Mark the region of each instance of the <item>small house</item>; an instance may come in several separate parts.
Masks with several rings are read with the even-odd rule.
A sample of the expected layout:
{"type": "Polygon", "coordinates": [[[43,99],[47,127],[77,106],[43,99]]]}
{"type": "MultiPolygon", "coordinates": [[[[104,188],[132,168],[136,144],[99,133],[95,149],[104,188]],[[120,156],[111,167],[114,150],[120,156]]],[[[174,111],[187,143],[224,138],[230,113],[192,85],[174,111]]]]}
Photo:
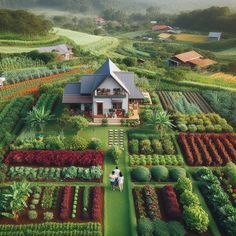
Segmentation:
{"type": "Polygon", "coordinates": [[[4,83],[6,80],[4,77],[0,77],[0,86],[1,88],[4,84],[4,83]]]}
{"type": "Polygon", "coordinates": [[[208,39],[214,41],[219,41],[221,38],[222,33],[220,32],[209,32],[208,39]]]}
{"type": "Polygon", "coordinates": [[[70,46],[66,44],[61,44],[59,45],[58,45],[46,47],[39,48],[38,51],[40,53],[56,53],[57,55],[56,61],[65,61],[70,60],[74,58],[73,48],[70,46]]]}
{"type": "Polygon", "coordinates": [[[217,63],[216,61],[206,58],[205,58],[200,54],[195,51],[191,51],[183,53],[174,55],[170,60],[169,58],[169,65],[179,66],[183,65],[190,66],[193,68],[196,67],[205,68],[209,66],[217,63]]]}
{"type": "Polygon", "coordinates": [[[171,26],[165,25],[161,25],[157,24],[152,27],[152,31],[157,31],[162,32],[170,30],[174,30],[173,29],[171,26]]]}
{"type": "Polygon", "coordinates": [[[102,25],[106,24],[106,20],[103,18],[99,16],[98,15],[95,19],[96,26],[97,25],[102,25]]]}

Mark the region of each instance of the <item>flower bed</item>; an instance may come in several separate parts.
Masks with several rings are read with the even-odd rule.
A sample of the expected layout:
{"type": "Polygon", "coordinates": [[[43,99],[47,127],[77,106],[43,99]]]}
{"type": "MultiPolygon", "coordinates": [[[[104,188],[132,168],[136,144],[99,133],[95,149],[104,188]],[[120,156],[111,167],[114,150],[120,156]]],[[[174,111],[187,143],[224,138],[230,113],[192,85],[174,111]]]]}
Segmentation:
{"type": "Polygon", "coordinates": [[[189,165],[195,166],[199,166],[203,165],[208,166],[219,166],[224,165],[230,161],[236,162],[236,157],[235,134],[195,134],[187,133],[189,134],[180,133],[178,140],[183,150],[184,155],[189,165]]]}
{"type": "Polygon", "coordinates": [[[135,155],[135,154],[129,156],[130,164],[130,166],[137,166],[141,165],[146,166],[165,165],[171,165],[175,166],[178,165],[180,166],[184,164],[184,163],[183,159],[181,155],[155,155],[157,154],[149,155],[135,155]]]}
{"type": "Polygon", "coordinates": [[[8,165],[16,165],[39,166],[48,166],[46,167],[55,166],[61,167],[64,166],[72,166],[70,165],[85,167],[103,165],[104,153],[100,151],[85,151],[81,152],[67,151],[54,151],[34,150],[29,151],[14,151],[10,152],[6,158],[4,159],[4,163],[8,165]]]}

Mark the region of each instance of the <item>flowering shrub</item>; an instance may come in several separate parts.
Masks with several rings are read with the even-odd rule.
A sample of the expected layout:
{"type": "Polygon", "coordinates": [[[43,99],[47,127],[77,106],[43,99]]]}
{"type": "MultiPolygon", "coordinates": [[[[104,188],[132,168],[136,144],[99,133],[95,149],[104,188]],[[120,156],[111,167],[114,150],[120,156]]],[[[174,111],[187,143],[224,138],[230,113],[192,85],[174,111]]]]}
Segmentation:
{"type": "Polygon", "coordinates": [[[9,155],[5,158],[4,163],[6,164],[17,165],[40,166],[59,166],[57,167],[66,166],[72,166],[70,165],[77,166],[85,167],[103,165],[104,153],[100,151],[86,151],[82,152],[64,151],[57,150],[57,151],[32,150],[30,151],[13,151],[9,153],[9,155]]]}

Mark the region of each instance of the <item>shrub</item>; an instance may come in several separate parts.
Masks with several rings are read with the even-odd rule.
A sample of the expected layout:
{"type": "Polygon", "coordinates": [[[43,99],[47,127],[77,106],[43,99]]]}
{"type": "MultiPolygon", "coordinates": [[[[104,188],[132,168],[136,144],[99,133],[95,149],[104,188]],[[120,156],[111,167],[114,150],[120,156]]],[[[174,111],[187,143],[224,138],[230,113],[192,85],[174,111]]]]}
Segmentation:
{"type": "Polygon", "coordinates": [[[176,189],[180,194],[184,192],[185,190],[192,191],[192,182],[189,178],[185,177],[180,177],[182,178],[179,178],[175,187],[176,189]]]}
{"type": "Polygon", "coordinates": [[[184,168],[178,167],[174,167],[170,169],[170,176],[173,181],[177,181],[178,179],[182,177],[186,177],[186,172],[184,168]]]}
{"type": "Polygon", "coordinates": [[[72,127],[79,130],[83,129],[89,126],[89,123],[87,119],[81,116],[74,116],[70,118],[69,122],[72,127]]]}
{"type": "Polygon", "coordinates": [[[60,138],[55,136],[51,136],[47,137],[44,141],[46,144],[46,149],[53,150],[61,150],[65,148],[64,145],[64,144],[60,138]]]}
{"type": "Polygon", "coordinates": [[[77,150],[82,151],[87,149],[88,144],[87,140],[83,138],[78,135],[76,135],[71,138],[72,139],[67,139],[66,148],[72,150],[77,150]]]}
{"type": "Polygon", "coordinates": [[[88,146],[89,149],[96,150],[102,149],[102,143],[100,139],[93,138],[89,143],[88,146]]]}
{"type": "Polygon", "coordinates": [[[157,167],[153,167],[151,168],[151,172],[152,178],[156,181],[167,181],[169,176],[169,170],[164,166],[155,166],[157,167]]]}
{"type": "Polygon", "coordinates": [[[177,125],[177,126],[179,130],[179,131],[184,132],[188,131],[188,128],[186,124],[181,123],[177,125]]]}
{"type": "Polygon", "coordinates": [[[185,206],[184,209],[183,213],[184,215],[184,219],[189,229],[199,233],[203,233],[206,232],[208,227],[209,221],[207,213],[199,206],[188,206],[190,207],[185,206]]]}
{"type": "Polygon", "coordinates": [[[30,210],[28,213],[28,218],[31,220],[37,219],[38,215],[36,211],[34,210],[30,210]]]}
{"type": "Polygon", "coordinates": [[[180,223],[176,221],[171,221],[169,222],[168,223],[168,227],[170,235],[171,236],[185,236],[186,234],[186,232],[183,225],[180,223]]]}
{"type": "Polygon", "coordinates": [[[163,150],[162,143],[158,140],[154,139],[153,141],[152,139],[152,147],[154,151],[154,153],[161,154],[159,155],[163,154],[163,150]]]}
{"type": "Polygon", "coordinates": [[[196,128],[197,126],[197,131],[200,132],[204,132],[206,130],[204,126],[205,125],[197,125],[196,128]]]}
{"type": "Polygon", "coordinates": [[[161,220],[155,220],[153,223],[153,228],[154,234],[152,235],[157,236],[169,236],[169,232],[168,225],[165,221],[161,220]]]}
{"type": "Polygon", "coordinates": [[[45,221],[49,221],[53,220],[54,216],[53,212],[45,212],[44,214],[43,212],[44,220],[45,221]]]}
{"type": "Polygon", "coordinates": [[[139,152],[139,141],[137,139],[133,139],[129,141],[129,150],[131,154],[138,154],[139,152]]]}
{"type": "Polygon", "coordinates": [[[150,181],[151,176],[150,173],[149,169],[141,166],[139,167],[133,168],[131,172],[131,175],[134,181],[142,182],[146,182],[150,181]]]}
{"type": "Polygon", "coordinates": [[[197,131],[197,129],[196,125],[192,124],[188,126],[188,128],[189,132],[193,133],[197,131]]]}
{"type": "Polygon", "coordinates": [[[151,147],[151,143],[149,139],[144,139],[146,140],[141,140],[140,143],[140,152],[143,154],[151,154],[153,152],[151,147]]]}
{"type": "Polygon", "coordinates": [[[185,190],[180,196],[180,201],[182,205],[190,206],[193,205],[199,205],[200,203],[198,198],[197,195],[188,190],[185,190]]]}
{"type": "Polygon", "coordinates": [[[107,151],[106,155],[110,158],[114,160],[112,161],[116,162],[114,163],[117,164],[119,163],[119,159],[122,153],[122,150],[117,146],[113,146],[111,147],[107,150],[107,151]]]}
{"type": "Polygon", "coordinates": [[[152,236],[153,230],[153,226],[152,221],[148,218],[140,218],[138,221],[138,231],[140,235],[145,236],[152,236]]]}
{"type": "Polygon", "coordinates": [[[107,126],[108,124],[108,120],[109,119],[105,118],[103,119],[102,120],[102,126],[107,126]]]}
{"type": "Polygon", "coordinates": [[[236,165],[232,162],[230,162],[226,164],[225,171],[224,171],[226,175],[230,181],[231,184],[235,187],[236,187],[236,165]]]}

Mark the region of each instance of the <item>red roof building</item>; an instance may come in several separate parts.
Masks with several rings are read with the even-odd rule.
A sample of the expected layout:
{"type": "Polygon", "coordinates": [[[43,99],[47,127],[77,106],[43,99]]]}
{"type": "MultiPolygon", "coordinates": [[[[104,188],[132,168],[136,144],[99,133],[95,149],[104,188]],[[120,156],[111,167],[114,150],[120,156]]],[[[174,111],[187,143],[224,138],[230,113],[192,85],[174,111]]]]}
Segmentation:
{"type": "Polygon", "coordinates": [[[153,26],[152,29],[154,31],[165,31],[172,30],[174,29],[170,26],[164,25],[162,25],[157,24],[153,26]]]}

